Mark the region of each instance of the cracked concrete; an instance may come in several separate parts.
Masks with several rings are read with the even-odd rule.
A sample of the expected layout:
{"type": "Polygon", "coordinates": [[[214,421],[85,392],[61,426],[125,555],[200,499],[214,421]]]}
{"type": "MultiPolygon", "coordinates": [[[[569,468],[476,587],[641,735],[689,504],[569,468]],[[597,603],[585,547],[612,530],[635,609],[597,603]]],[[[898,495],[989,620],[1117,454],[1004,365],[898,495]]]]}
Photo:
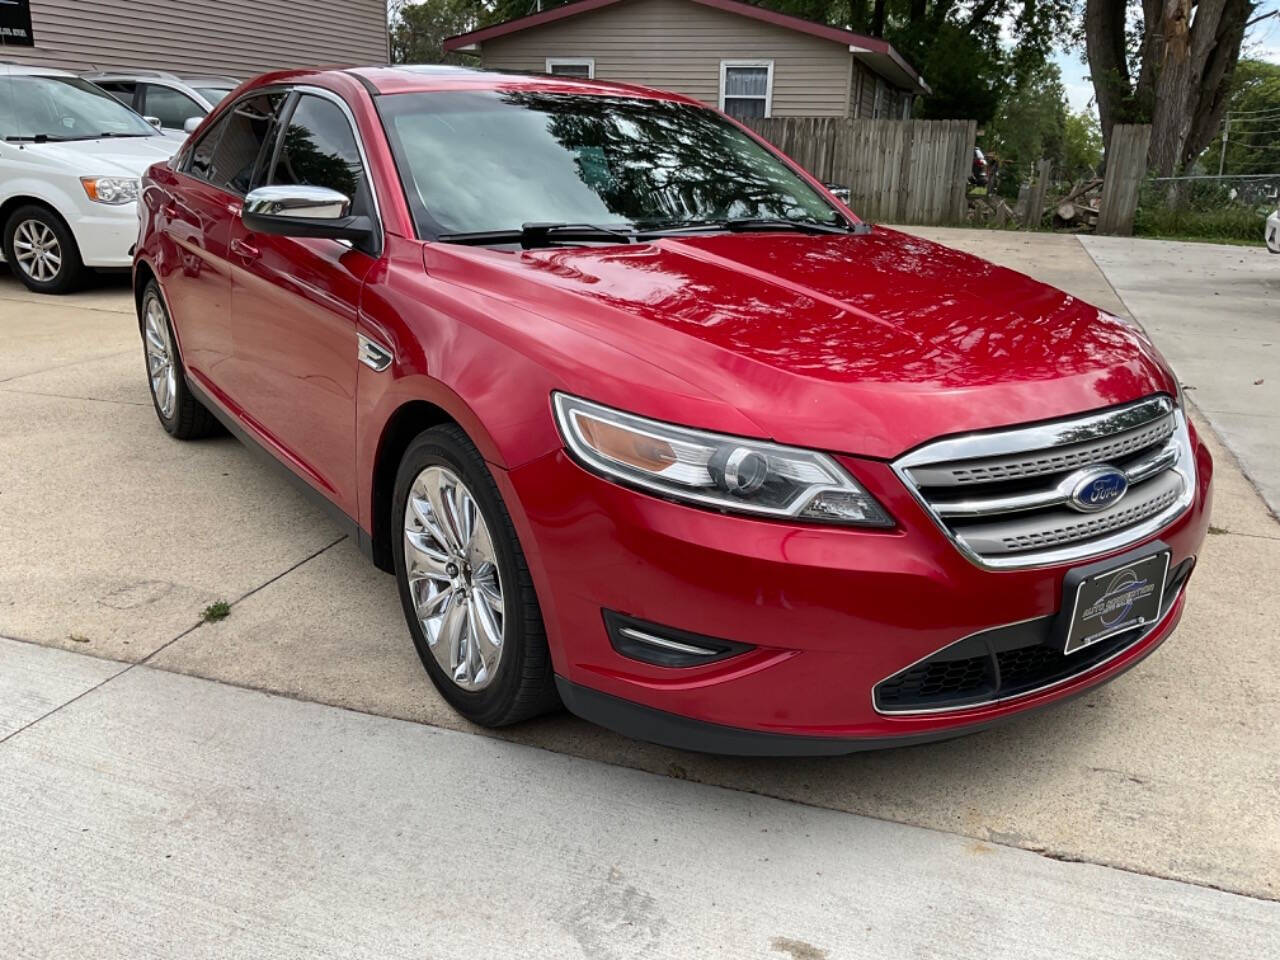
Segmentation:
{"type": "MultiPolygon", "coordinates": [[[[402,621],[392,579],[372,569],[339,531],[277,475],[227,438],[181,445],[162,434],[149,408],[135,323],[124,289],[58,299],[57,341],[43,344],[55,361],[42,368],[24,338],[45,338],[50,328],[27,324],[31,299],[5,278],[0,281],[0,323],[13,332],[0,358],[0,414],[0,634],[75,651],[371,713],[475,733],[436,696],[418,663],[402,621]],[[224,623],[198,624],[199,610],[217,598],[236,602],[224,623]]],[[[691,755],[629,741],[564,715],[505,730],[506,740],[684,779],[940,830],[997,850],[1012,847],[1265,898],[1280,898],[1280,773],[1273,733],[1280,725],[1280,682],[1273,667],[1277,620],[1271,595],[1241,586],[1280,580],[1280,527],[1226,452],[1209,436],[1218,464],[1214,522],[1179,633],[1136,671],[1078,701],[976,737],[931,746],[830,760],[742,760],[691,755]]],[[[1113,310],[1125,309],[1075,238],[920,230],[1044,278],[1113,310]]]]}

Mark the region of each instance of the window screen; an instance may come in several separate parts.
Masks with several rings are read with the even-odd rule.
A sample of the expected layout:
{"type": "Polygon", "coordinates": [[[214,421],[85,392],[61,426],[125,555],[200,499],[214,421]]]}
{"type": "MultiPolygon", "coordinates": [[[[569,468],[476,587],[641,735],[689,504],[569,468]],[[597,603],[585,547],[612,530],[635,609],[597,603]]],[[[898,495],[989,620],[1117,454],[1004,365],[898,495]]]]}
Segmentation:
{"type": "Polygon", "coordinates": [[[724,66],[724,109],[726,113],[739,118],[765,117],[768,113],[769,79],[770,67],[763,66],[724,66]]]}
{"type": "Polygon", "coordinates": [[[578,62],[552,62],[549,71],[552,75],[559,75],[576,77],[586,79],[592,79],[592,63],[585,61],[578,62]]]}

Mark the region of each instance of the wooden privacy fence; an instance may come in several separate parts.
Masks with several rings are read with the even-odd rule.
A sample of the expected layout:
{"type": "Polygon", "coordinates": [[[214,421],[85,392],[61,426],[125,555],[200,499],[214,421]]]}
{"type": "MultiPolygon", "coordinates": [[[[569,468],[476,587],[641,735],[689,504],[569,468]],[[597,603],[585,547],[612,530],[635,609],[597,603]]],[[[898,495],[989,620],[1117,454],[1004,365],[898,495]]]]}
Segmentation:
{"type": "Polygon", "coordinates": [[[975,121],[878,120],[814,117],[757,118],[747,122],[756,131],[821,180],[849,187],[851,207],[863,220],[907,224],[937,224],[960,223],[965,219],[967,182],[971,172],[976,131],[975,121]]]}
{"type": "Polygon", "coordinates": [[[1141,185],[1147,171],[1147,158],[1151,134],[1151,125],[1118,125],[1113,126],[1107,157],[1096,231],[1100,234],[1130,235],[1132,231],[1141,185]]]}

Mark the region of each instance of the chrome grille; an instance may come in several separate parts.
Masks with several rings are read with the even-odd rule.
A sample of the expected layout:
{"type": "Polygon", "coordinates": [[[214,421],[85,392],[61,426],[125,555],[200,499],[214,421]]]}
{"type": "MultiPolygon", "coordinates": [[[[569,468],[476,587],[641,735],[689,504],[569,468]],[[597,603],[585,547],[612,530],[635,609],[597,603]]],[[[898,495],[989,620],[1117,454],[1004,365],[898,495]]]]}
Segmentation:
{"type": "Polygon", "coordinates": [[[1092,414],[1049,423],[938,440],[914,451],[893,464],[896,472],[963,553],[981,566],[1011,568],[1073,561],[1124,547],[1165,527],[1190,504],[1194,490],[1194,467],[1184,414],[1164,395],[1092,414]],[[1083,474],[1099,466],[1124,474],[1128,487],[1121,497],[1103,509],[1090,509],[1072,497],[1083,474]]]}

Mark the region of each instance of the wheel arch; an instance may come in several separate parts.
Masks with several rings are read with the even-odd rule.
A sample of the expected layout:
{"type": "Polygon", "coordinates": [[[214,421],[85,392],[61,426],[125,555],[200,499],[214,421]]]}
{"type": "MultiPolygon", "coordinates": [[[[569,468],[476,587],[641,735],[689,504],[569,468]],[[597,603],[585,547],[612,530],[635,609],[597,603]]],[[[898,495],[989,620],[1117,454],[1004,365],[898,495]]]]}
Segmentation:
{"type": "Polygon", "coordinates": [[[393,498],[396,475],[405,452],[414,438],[427,429],[446,424],[453,424],[467,432],[465,427],[442,407],[423,399],[411,399],[396,408],[384,424],[377,445],[370,489],[372,558],[375,565],[385,572],[394,572],[392,526],[389,521],[390,504],[393,498]]]}

